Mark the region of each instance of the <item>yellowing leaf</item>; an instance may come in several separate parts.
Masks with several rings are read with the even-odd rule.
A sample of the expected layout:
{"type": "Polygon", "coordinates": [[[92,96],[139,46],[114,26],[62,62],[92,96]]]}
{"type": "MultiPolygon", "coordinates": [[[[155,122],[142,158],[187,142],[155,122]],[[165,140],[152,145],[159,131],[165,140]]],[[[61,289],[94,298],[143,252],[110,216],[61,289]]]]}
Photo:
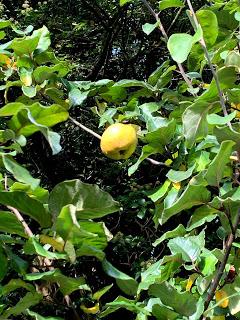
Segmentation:
{"type": "Polygon", "coordinates": [[[165,164],[169,166],[170,165],[171,165],[173,161],[170,159],[169,159],[165,161],[165,164]]]}
{"type": "Polygon", "coordinates": [[[186,287],[186,291],[190,291],[192,287],[194,282],[198,276],[195,272],[194,274],[190,275],[187,282],[186,287]]]}
{"type": "Polygon", "coordinates": [[[94,307],[87,308],[84,304],[81,304],[80,308],[82,309],[84,313],[89,314],[97,314],[99,311],[99,303],[96,303],[94,307]]]}
{"type": "Polygon", "coordinates": [[[29,85],[30,87],[32,83],[32,79],[31,75],[27,74],[25,74],[21,76],[21,80],[25,86],[29,87],[29,85]]]}
{"type": "Polygon", "coordinates": [[[229,301],[227,293],[223,290],[218,290],[217,292],[216,290],[215,296],[216,302],[221,302],[217,305],[222,308],[227,308],[229,304],[229,301]]]}
{"type": "Polygon", "coordinates": [[[180,190],[181,188],[181,183],[180,182],[174,183],[175,182],[172,183],[173,187],[177,190],[180,190]]]}
{"type": "Polygon", "coordinates": [[[8,56],[4,54],[0,54],[0,63],[3,64],[10,65],[11,64],[11,60],[8,56]]]}
{"type": "Polygon", "coordinates": [[[57,239],[55,239],[51,237],[44,235],[40,235],[40,242],[43,244],[49,244],[55,249],[60,252],[63,252],[64,250],[64,242],[61,238],[61,240],[57,239]]]}

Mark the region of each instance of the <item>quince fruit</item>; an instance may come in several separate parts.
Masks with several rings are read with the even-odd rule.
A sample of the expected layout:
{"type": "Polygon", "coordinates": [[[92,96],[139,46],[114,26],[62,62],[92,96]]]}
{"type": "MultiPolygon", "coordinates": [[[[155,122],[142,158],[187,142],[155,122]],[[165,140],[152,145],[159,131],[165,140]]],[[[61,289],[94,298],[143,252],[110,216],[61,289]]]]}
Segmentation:
{"type": "Polygon", "coordinates": [[[134,152],[136,148],[137,144],[137,136],[136,129],[130,124],[115,123],[115,124],[109,126],[104,132],[101,138],[100,146],[103,153],[108,157],[115,160],[128,159],[134,152]]]}
{"type": "Polygon", "coordinates": [[[223,290],[218,290],[217,292],[216,290],[215,296],[216,302],[218,302],[222,300],[222,301],[219,305],[219,307],[223,308],[227,308],[229,304],[229,301],[227,293],[223,290]]]}

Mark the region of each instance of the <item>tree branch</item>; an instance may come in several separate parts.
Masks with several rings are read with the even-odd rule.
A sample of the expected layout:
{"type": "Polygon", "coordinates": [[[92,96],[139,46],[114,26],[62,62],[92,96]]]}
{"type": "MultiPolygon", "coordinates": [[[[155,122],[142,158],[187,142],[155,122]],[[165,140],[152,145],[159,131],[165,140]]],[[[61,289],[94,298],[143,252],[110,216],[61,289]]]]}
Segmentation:
{"type": "MultiPolygon", "coordinates": [[[[157,22],[159,22],[159,28],[166,42],[168,42],[168,36],[162,24],[160,19],[159,14],[156,13],[150,5],[148,1],[146,0],[142,0],[143,3],[151,14],[152,14],[157,22]]],[[[184,80],[187,84],[193,95],[193,96],[197,96],[196,95],[193,91],[193,87],[191,82],[187,76],[185,72],[182,64],[177,62],[178,68],[184,80]]]]}
{"type": "MultiPolygon", "coordinates": [[[[224,257],[218,269],[215,277],[211,285],[208,293],[207,298],[205,302],[205,309],[206,311],[210,303],[214,296],[216,290],[222,277],[223,273],[229,257],[232,246],[232,244],[235,238],[236,234],[240,221],[240,210],[239,208],[237,215],[235,224],[233,226],[233,230],[229,236],[227,241],[226,244],[224,257]]],[[[206,316],[205,316],[201,319],[206,320],[206,316]]]]}
{"type": "MultiPolygon", "coordinates": [[[[207,60],[215,81],[218,93],[220,99],[220,103],[223,111],[224,116],[227,116],[228,114],[227,109],[225,103],[225,101],[222,90],[221,89],[219,79],[217,74],[214,68],[209,55],[204,37],[202,37],[199,42],[203,49],[205,56],[207,60]]],[[[192,5],[191,0],[187,0],[187,2],[188,6],[193,18],[195,25],[196,30],[199,26],[200,26],[195,12],[192,5]]],[[[230,122],[228,122],[228,125],[231,130],[232,128],[232,126],[230,122]]]]}

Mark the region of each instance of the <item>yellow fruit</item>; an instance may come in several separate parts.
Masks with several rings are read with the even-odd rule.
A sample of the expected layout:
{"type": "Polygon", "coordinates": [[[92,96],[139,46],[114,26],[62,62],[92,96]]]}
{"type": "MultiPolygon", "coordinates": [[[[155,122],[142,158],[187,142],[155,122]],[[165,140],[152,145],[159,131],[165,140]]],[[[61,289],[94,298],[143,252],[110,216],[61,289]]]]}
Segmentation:
{"type": "Polygon", "coordinates": [[[134,152],[136,148],[137,144],[137,134],[135,128],[130,124],[115,123],[117,124],[110,125],[104,132],[101,138],[100,146],[103,153],[108,157],[115,160],[128,159],[134,152]]]}
{"type": "Polygon", "coordinates": [[[240,110],[239,112],[240,108],[240,103],[234,104],[235,103],[231,103],[232,108],[232,112],[233,111],[237,110],[236,117],[236,118],[240,118],[240,110]]]}
{"type": "Polygon", "coordinates": [[[225,315],[218,315],[220,316],[215,316],[211,317],[211,320],[225,320],[225,315]]]}
{"type": "Polygon", "coordinates": [[[227,308],[229,304],[229,301],[227,293],[223,290],[219,290],[218,292],[217,290],[215,294],[216,302],[218,302],[222,300],[221,304],[220,302],[218,306],[222,308],[227,308]]]}

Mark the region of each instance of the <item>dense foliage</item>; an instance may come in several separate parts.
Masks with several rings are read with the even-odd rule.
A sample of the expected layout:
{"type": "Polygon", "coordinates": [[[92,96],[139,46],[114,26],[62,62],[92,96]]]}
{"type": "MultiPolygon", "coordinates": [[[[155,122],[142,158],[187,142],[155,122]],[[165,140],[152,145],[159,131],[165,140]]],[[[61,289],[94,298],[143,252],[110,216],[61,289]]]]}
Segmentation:
{"type": "MultiPolygon", "coordinates": [[[[238,0],[212,1],[199,8],[199,2],[175,0],[161,0],[157,6],[154,2],[128,0],[93,2],[84,1],[75,12],[77,21],[68,21],[60,6],[56,14],[63,18],[46,26],[41,25],[48,11],[53,18],[55,1],[39,3],[20,2],[21,12],[11,0],[3,4],[2,11],[5,18],[0,21],[0,75],[1,79],[0,138],[1,145],[0,226],[0,319],[120,319],[124,318],[137,320],[158,319],[162,320],[240,319],[240,289],[239,224],[240,220],[239,167],[240,52],[240,13],[238,0]],[[132,124],[137,131],[138,145],[135,155],[123,162],[111,160],[99,155],[99,135],[107,126],[118,122],[132,124]],[[68,172],[57,171],[67,161],[71,167],[72,150],[79,153],[79,165],[68,172]],[[76,48],[79,39],[88,45],[78,58],[76,48]],[[152,16],[148,21],[144,21],[144,10],[148,10],[152,16]],[[69,151],[66,158],[62,156],[69,145],[76,147],[69,151]],[[53,35],[53,48],[51,44],[49,28],[53,35]],[[101,28],[96,28],[95,19],[101,24],[101,28]],[[156,63],[154,56],[163,53],[156,63]],[[79,130],[85,131],[79,139],[79,130]]],[[[65,1],[72,12],[72,1],[65,1]]]]}

